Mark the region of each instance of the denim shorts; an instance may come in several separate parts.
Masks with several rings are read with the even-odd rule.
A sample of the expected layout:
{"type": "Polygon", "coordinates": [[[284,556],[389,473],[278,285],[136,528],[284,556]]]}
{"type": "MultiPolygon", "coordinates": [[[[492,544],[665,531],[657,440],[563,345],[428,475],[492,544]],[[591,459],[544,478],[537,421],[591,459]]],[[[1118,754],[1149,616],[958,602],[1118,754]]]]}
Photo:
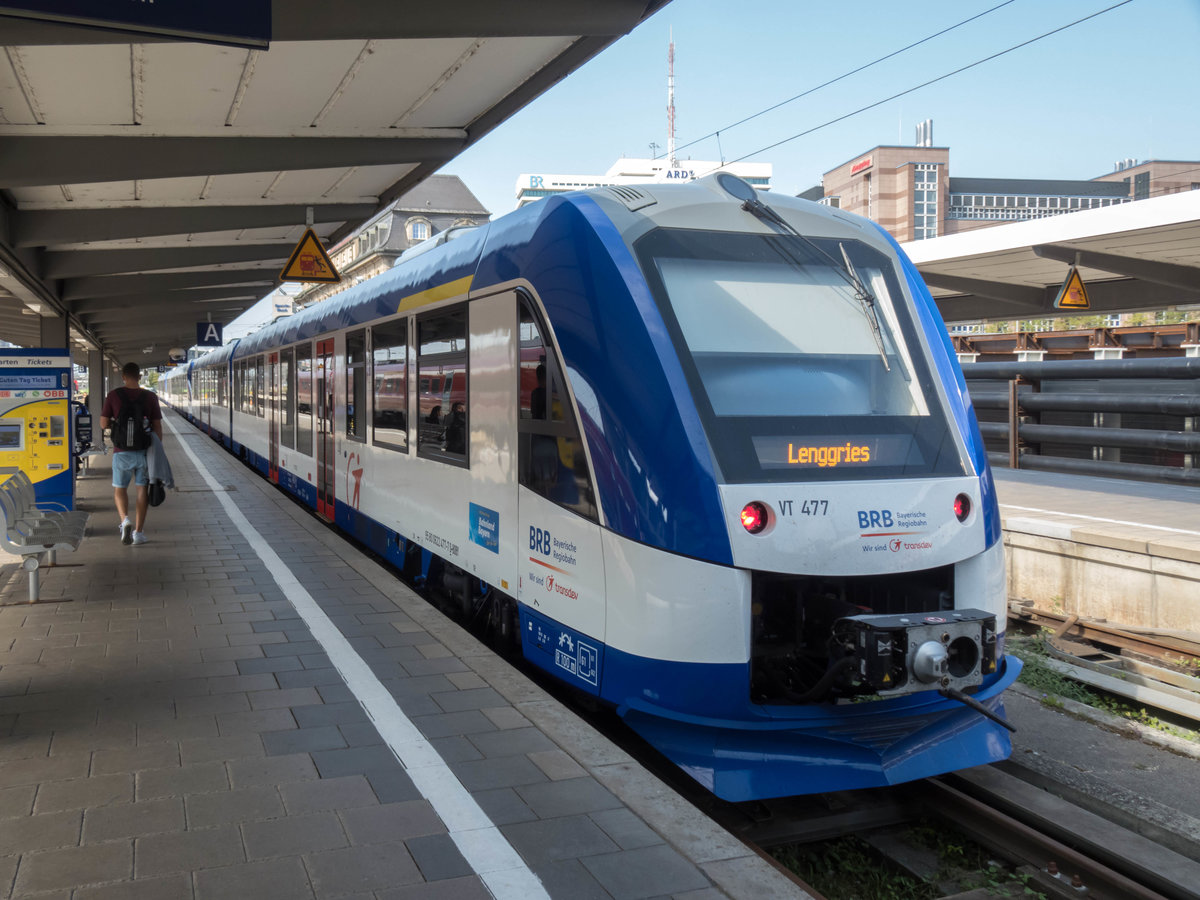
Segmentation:
{"type": "Polygon", "coordinates": [[[124,488],[129,485],[131,476],[135,477],[135,483],[139,486],[148,486],[148,478],[147,456],[146,451],[127,451],[114,451],[112,469],[112,485],[117,488],[124,488]]]}

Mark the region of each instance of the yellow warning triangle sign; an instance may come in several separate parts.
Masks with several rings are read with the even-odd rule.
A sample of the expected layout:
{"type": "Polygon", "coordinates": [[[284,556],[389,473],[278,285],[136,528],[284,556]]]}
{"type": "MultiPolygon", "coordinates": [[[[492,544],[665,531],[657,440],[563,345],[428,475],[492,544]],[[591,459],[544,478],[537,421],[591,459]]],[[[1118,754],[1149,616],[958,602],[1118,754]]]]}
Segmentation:
{"type": "Polygon", "coordinates": [[[287,282],[304,282],[339,283],[341,278],[318,238],[310,226],[304,233],[280,275],[280,280],[287,282]]]}
{"type": "Polygon", "coordinates": [[[1054,308],[1065,309],[1090,309],[1090,304],[1086,289],[1076,267],[1072,265],[1054,303],[1054,308]]]}

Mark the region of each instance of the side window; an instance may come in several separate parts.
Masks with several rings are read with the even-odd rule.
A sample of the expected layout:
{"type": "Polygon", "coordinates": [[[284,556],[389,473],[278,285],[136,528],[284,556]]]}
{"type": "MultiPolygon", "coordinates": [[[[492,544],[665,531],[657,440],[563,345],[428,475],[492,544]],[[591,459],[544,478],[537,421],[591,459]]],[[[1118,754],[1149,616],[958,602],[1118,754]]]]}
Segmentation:
{"type": "Polygon", "coordinates": [[[255,415],[261,418],[265,418],[266,414],[266,358],[260,355],[256,360],[255,391],[255,415]]]}
{"type": "Polygon", "coordinates": [[[598,517],[593,489],[579,430],[556,356],[549,344],[545,330],[527,298],[521,298],[519,317],[519,476],[521,484],[555,503],[594,521],[598,517]]]}
{"type": "Polygon", "coordinates": [[[256,415],[256,380],[257,376],[256,363],[255,358],[251,357],[245,360],[246,372],[244,381],[245,393],[245,406],[244,410],[247,415],[256,415]]]}
{"type": "Polygon", "coordinates": [[[366,334],[365,329],[347,334],[346,339],[346,362],[347,366],[346,385],[347,389],[346,404],[346,437],[365,442],[366,392],[366,334]]]}
{"type": "Polygon", "coordinates": [[[374,395],[373,416],[373,440],[374,444],[407,451],[407,320],[399,320],[372,327],[372,379],[374,395]]]}
{"type": "Polygon", "coordinates": [[[417,433],[418,454],[465,465],[468,451],[467,368],[467,306],[463,304],[417,319],[418,406],[419,418],[417,433]]]}
{"type": "Polygon", "coordinates": [[[295,373],[293,359],[293,350],[289,348],[280,352],[280,383],[281,393],[280,416],[280,440],[284,447],[294,448],[295,444],[294,427],[295,417],[294,413],[295,403],[295,373]]]}
{"type": "Polygon", "coordinates": [[[227,397],[228,391],[227,387],[228,379],[228,373],[227,364],[223,363],[221,368],[217,372],[217,404],[223,407],[227,405],[227,397]]]}
{"type": "Polygon", "coordinates": [[[312,352],[311,344],[306,342],[296,347],[296,443],[296,450],[305,455],[312,455],[313,408],[312,393],[313,389],[312,352]]]}

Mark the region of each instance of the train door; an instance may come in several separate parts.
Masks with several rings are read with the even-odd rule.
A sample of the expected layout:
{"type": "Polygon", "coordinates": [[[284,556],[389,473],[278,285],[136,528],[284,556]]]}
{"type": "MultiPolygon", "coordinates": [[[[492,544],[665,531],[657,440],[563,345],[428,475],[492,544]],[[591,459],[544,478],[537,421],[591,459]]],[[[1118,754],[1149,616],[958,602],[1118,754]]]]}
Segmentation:
{"type": "Polygon", "coordinates": [[[269,353],[267,366],[268,430],[268,478],[272,483],[279,484],[279,440],[280,418],[279,401],[280,397],[279,372],[279,353],[269,353]]]}
{"type": "Polygon", "coordinates": [[[578,427],[562,370],[543,322],[529,298],[521,297],[518,304],[518,484],[518,533],[522,539],[519,601],[524,605],[521,632],[525,657],[592,694],[600,692],[607,613],[603,547],[593,489],[578,427]]]}
{"type": "Polygon", "coordinates": [[[334,406],[335,391],[334,387],[334,341],[330,339],[317,342],[314,378],[314,385],[317,419],[317,513],[331,521],[335,518],[335,507],[334,406]]]}

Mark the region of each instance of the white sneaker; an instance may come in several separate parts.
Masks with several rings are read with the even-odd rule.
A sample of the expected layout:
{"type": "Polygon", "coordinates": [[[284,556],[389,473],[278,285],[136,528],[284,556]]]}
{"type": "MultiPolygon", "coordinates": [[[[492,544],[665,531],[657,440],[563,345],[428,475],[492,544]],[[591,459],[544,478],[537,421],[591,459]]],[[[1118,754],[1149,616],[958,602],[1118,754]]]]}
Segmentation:
{"type": "Polygon", "coordinates": [[[132,543],[134,534],[132,521],[127,520],[121,524],[121,540],[122,544],[128,545],[132,543]]]}
{"type": "Polygon", "coordinates": [[[143,532],[135,531],[132,534],[132,544],[137,545],[146,543],[148,539],[143,532]]]}

